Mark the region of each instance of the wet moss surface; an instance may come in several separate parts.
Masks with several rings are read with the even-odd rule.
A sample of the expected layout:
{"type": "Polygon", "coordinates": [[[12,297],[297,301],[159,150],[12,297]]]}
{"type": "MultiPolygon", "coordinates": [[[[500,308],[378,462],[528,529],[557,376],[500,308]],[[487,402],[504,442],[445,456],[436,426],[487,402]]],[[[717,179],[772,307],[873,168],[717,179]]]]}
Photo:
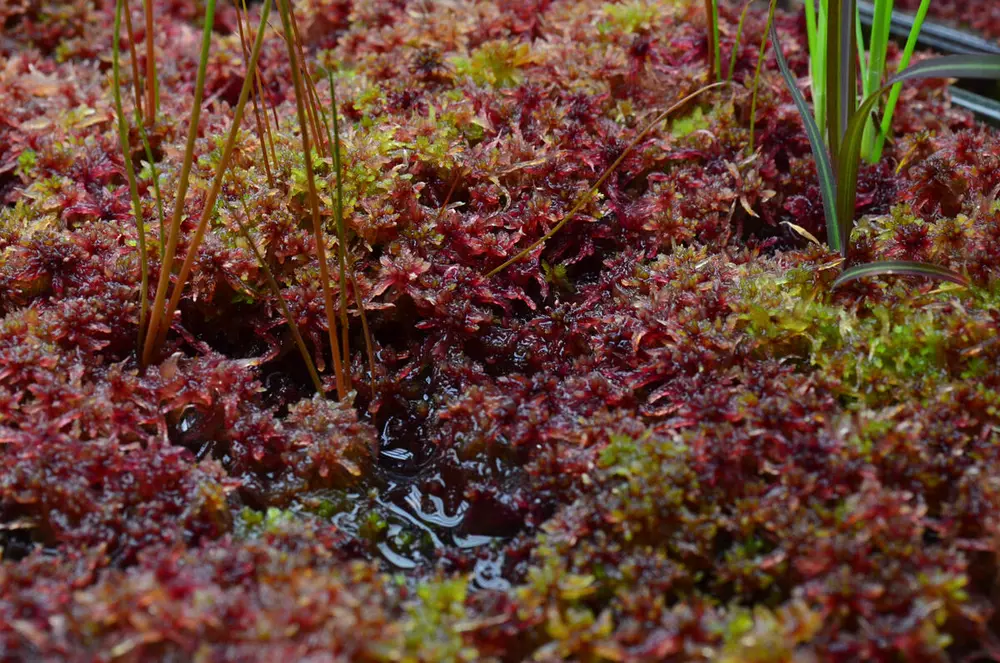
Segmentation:
{"type": "MultiPolygon", "coordinates": [[[[264,171],[252,116],[245,119],[212,225],[161,358],[142,371],[136,357],[139,307],[137,239],[110,92],[112,6],[86,2],[10,3],[0,13],[0,480],[0,660],[721,661],[987,660],[996,654],[1000,525],[1000,136],[950,106],[944,82],[906,86],[895,120],[897,137],[881,165],[862,168],[852,262],[883,258],[932,261],[969,276],[969,289],[893,276],[831,289],[841,258],[822,246],[824,222],[808,141],[771,57],[763,67],[754,150],[748,151],[751,81],[766,14],[750,11],[742,43],[734,44],[738,13],[721,9],[724,62],[736,48],[734,86],[707,92],[646,136],[577,216],[531,256],[492,277],[485,275],[552,228],[654,115],[707,82],[703,2],[526,1],[516,3],[313,0],[295,5],[309,58],[338,65],[349,256],[373,340],[375,371],[371,376],[358,306],[348,299],[353,394],[343,403],[316,396],[264,274],[238,227],[248,224],[330,388],[333,380],[290,73],[280,37],[269,33],[261,57],[268,105],[277,117],[273,187],[264,171]]],[[[166,203],[177,187],[197,62],[200,13],[186,3],[155,2],[161,112],[148,133],[166,203]]],[[[244,76],[235,10],[219,6],[184,231],[194,230],[244,76]]],[[[133,135],[151,270],[160,268],[160,228],[145,150],[133,135]]],[[[791,66],[807,75],[802,17],[777,14],[791,66]]],[[[315,156],[328,246],[335,246],[333,164],[315,156]]]]}

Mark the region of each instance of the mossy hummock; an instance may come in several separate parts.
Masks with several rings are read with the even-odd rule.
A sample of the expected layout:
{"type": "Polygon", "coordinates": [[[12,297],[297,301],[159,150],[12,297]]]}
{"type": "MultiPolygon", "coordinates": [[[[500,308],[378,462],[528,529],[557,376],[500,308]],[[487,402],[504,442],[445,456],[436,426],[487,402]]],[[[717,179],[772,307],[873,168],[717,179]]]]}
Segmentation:
{"type": "MultiPolygon", "coordinates": [[[[268,29],[259,58],[268,136],[249,109],[236,136],[229,169],[161,352],[143,369],[138,354],[141,279],[137,230],[123,157],[135,165],[151,286],[160,270],[164,235],[152,178],[170,210],[178,189],[202,26],[198,3],[154,2],[159,107],[154,121],[120,147],[112,84],[114,3],[67,0],[0,7],[0,647],[1,660],[666,661],[956,661],[990,657],[996,650],[1000,487],[1000,135],[950,105],[944,81],[905,85],[882,162],[862,167],[849,265],[881,259],[926,261],[965,275],[970,287],[888,276],[831,287],[845,263],[825,246],[823,211],[808,139],[768,46],[757,96],[754,150],[749,150],[751,87],[767,13],[751,8],[737,44],[738,7],[719,6],[720,59],[735,62],[733,85],[705,90],[626,150],[654,116],[711,81],[704,4],[701,0],[462,2],[303,0],[293,6],[317,96],[329,110],[328,69],[338,90],[347,276],[339,279],[335,163],[319,147],[311,154],[336,318],[346,317],[352,392],[338,402],[292,76],[282,35],[268,29]],[[487,275],[547,234],[623,154],[621,164],[553,237],[499,273],[487,275]],[[319,396],[288,328],[283,299],[329,392],[319,396]],[[251,242],[278,285],[278,300],[251,242]]],[[[202,212],[246,74],[236,9],[221,3],[215,15],[203,106],[177,253],[184,256],[202,212]]],[[[803,17],[779,12],[775,19],[790,66],[801,80],[808,71],[803,17]]],[[[123,103],[132,120],[133,71],[146,72],[143,3],[132,2],[137,68],[121,43],[123,103]]]]}

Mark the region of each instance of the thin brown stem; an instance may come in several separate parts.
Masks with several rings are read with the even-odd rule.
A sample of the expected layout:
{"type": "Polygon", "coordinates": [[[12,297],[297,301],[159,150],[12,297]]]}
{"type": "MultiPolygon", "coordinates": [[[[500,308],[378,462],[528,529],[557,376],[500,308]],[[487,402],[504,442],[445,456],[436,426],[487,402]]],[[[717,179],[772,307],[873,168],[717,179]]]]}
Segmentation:
{"type": "Polygon", "coordinates": [[[658,125],[669,115],[706,91],[730,84],[727,82],[721,81],[704,86],[686,96],[661,113],[641,131],[629,144],[618,158],[609,166],[595,183],[578,200],[566,215],[538,240],[522,251],[499,266],[487,273],[487,277],[492,277],[513,264],[525,258],[554,235],[572,218],[580,211],[593,195],[643,138],[658,125]]]}
{"type": "MultiPolygon", "coordinates": [[[[258,138],[260,143],[264,167],[270,188],[275,188],[275,180],[271,170],[262,125],[260,109],[255,95],[251,94],[251,98],[257,130],[258,138]]],[[[245,66],[248,72],[250,71],[249,62],[249,50],[244,33],[243,20],[243,14],[241,14],[239,0],[234,0],[234,4],[237,15],[237,22],[239,30],[239,34],[245,66]]]]}
{"type": "Polygon", "coordinates": [[[142,123],[143,114],[140,89],[140,78],[138,60],[135,44],[135,39],[128,0],[124,0],[123,8],[126,27],[126,32],[129,42],[130,56],[133,80],[133,89],[134,101],[138,122],[142,123]]]}
{"type": "MultiPolygon", "coordinates": [[[[255,71],[257,96],[259,97],[262,108],[261,116],[265,133],[270,151],[270,160],[276,172],[278,168],[278,162],[270,119],[268,113],[268,101],[265,87],[266,83],[262,76],[259,66],[255,71]]],[[[275,126],[278,126],[276,110],[272,105],[271,109],[274,114],[274,118],[275,126]]],[[[246,9],[244,0],[244,11],[246,9]]]]}
{"type": "MultiPolygon", "coordinates": [[[[170,318],[163,320],[164,306],[177,249],[185,199],[189,184],[195,144],[198,133],[198,124],[205,84],[205,78],[214,18],[215,0],[207,0],[205,21],[191,117],[173,213],[167,239],[167,245],[160,271],[156,292],[142,354],[142,366],[148,365],[159,346],[160,327],[170,328],[170,318]]],[[[165,329],[161,336],[167,335],[165,329]]],[[[149,113],[147,120],[153,114],[149,113]]]]}
{"type": "Polygon", "coordinates": [[[340,301],[340,314],[342,329],[342,339],[345,367],[345,377],[348,388],[352,385],[349,345],[349,328],[347,316],[346,275],[346,230],[343,211],[343,190],[342,181],[343,171],[339,146],[339,118],[337,109],[336,94],[332,71],[327,71],[331,97],[331,111],[333,122],[333,131],[331,135],[330,124],[318,101],[318,94],[313,90],[317,113],[320,117],[327,133],[329,153],[333,160],[334,170],[336,178],[336,194],[335,217],[338,241],[338,277],[340,301]]]}
{"type": "Polygon", "coordinates": [[[462,173],[462,169],[460,167],[453,176],[452,181],[443,203],[439,209],[436,218],[437,222],[441,220],[454,193],[462,173]]]}
{"type": "MultiPolygon", "coordinates": [[[[283,296],[279,285],[266,261],[265,257],[256,246],[247,226],[235,214],[234,218],[243,236],[261,267],[274,297],[282,311],[294,340],[304,361],[308,372],[316,390],[320,394],[324,393],[323,385],[311,356],[297,324],[283,296]]],[[[241,197],[241,201],[248,224],[251,216],[245,197],[241,197]]]]}
{"type": "Polygon", "coordinates": [[[376,392],[376,366],[374,352],[373,341],[368,322],[366,311],[361,293],[358,284],[357,279],[352,266],[351,276],[352,286],[354,290],[356,302],[361,322],[366,345],[366,352],[369,364],[370,376],[370,386],[373,399],[376,392]]]}
{"type": "Polygon", "coordinates": [[[144,327],[148,311],[148,259],[145,238],[144,219],[130,150],[128,121],[123,108],[120,78],[120,39],[121,19],[124,7],[124,0],[118,0],[115,11],[113,39],[113,82],[112,87],[116,110],[119,139],[123,155],[123,162],[129,186],[129,191],[136,223],[140,278],[140,313],[139,313],[137,346],[142,347],[144,340],[144,327]]]}
{"type": "MultiPolygon", "coordinates": [[[[268,115],[268,102],[266,93],[265,82],[261,68],[258,66],[254,71],[257,87],[257,92],[262,108],[262,117],[271,153],[271,162],[276,171],[278,167],[278,161],[268,115]]],[[[243,10],[244,15],[248,15],[246,0],[242,0],[243,10]]],[[[276,108],[272,107],[276,128],[278,125],[276,108]]]]}
{"type": "Polygon", "coordinates": [[[262,117],[266,133],[271,154],[271,161],[276,171],[278,167],[278,162],[273,135],[267,111],[268,108],[265,93],[264,86],[258,70],[257,83],[258,94],[261,100],[263,107],[262,117]]]}
{"type": "Polygon", "coordinates": [[[292,38],[295,45],[309,96],[310,103],[306,105],[315,132],[318,152],[322,155],[325,151],[329,155],[329,143],[325,147],[323,136],[320,129],[317,110],[320,106],[319,101],[312,78],[308,71],[308,66],[298,28],[293,5],[289,3],[288,7],[292,31],[292,38]]]}
{"type": "MultiPolygon", "coordinates": [[[[252,69],[256,66],[264,39],[266,28],[266,19],[270,10],[270,2],[263,4],[262,17],[248,65],[249,69],[244,79],[239,99],[235,108],[233,121],[218,165],[210,188],[205,200],[195,232],[191,239],[166,310],[166,320],[170,320],[177,309],[186,283],[189,277],[201,243],[207,230],[233,151],[246,104],[253,85],[252,69]]],[[[170,325],[165,324],[158,331],[157,345],[162,345],[170,325]]]]}
{"type": "Polygon", "coordinates": [[[133,77],[133,91],[135,99],[135,112],[137,129],[146,155],[150,170],[159,227],[159,252],[162,260],[164,250],[164,219],[163,202],[159,182],[159,176],[143,118],[143,111],[141,102],[139,65],[131,19],[130,11],[127,0],[125,0],[124,9],[128,36],[133,77]]]}
{"type": "Polygon", "coordinates": [[[347,365],[346,376],[350,387],[351,376],[348,337],[347,312],[346,251],[346,229],[343,208],[343,170],[340,151],[339,118],[334,81],[331,72],[329,76],[331,100],[331,110],[334,133],[331,140],[336,180],[336,218],[338,237],[339,278],[345,361],[347,365]]]}
{"type": "Polygon", "coordinates": [[[296,108],[301,134],[309,200],[321,282],[324,294],[324,303],[335,374],[338,398],[343,401],[346,394],[340,350],[336,329],[336,320],[328,266],[326,260],[325,238],[319,212],[319,206],[312,161],[311,144],[305,106],[307,95],[303,82],[293,38],[288,0],[277,0],[283,26],[295,92],[296,108]]]}
{"type": "Polygon", "coordinates": [[[154,38],[153,0],[144,0],[144,7],[146,31],[145,37],[146,47],[146,94],[147,98],[146,105],[147,112],[146,117],[147,126],[155,125],[157,110],[157,79],[154,38]]]}

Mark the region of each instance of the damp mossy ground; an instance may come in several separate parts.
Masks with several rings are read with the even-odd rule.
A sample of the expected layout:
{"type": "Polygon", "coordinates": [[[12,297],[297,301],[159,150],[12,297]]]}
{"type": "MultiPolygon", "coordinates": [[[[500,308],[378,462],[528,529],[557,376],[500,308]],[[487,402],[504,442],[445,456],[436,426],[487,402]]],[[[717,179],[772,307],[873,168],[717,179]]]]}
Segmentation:
{"type": "MultiPolygon", "coordinates": [[[[721,7],[723,61],[735,51],[734,86],[709,91],[648,134],[576,216],[543,247],[495,276],[485,276],[556,225],[653,116],[707,82],[703,2],[308,0],[295,4],[309,61],[336,68],[351,272],[370,323],[376,369],[370,374],[358,304],[347,301],[354,394],[342,404],[316,396],[264,274],[239,226],[248,226],[325,379],[333,379],[291,79],[280,37],[268,35],[260,59],[274,135],[273,187],[264,171],[253,117],[244,120],[208,237],[201,247],[162,359],[142,371],[137,364],[139,245],[110,101],[111,5],[85,2],[15,3],[0,9],[0,542],[0,660],[737,661],[971,660],[995,649],[1000,492],[1000,136],[950,105],[943,82],[905,87],[884,163],[862,168],[852,262],[883,258],[931,261],[968,275],[969,289],[892,276],[832,288],[841,258],[822,246],[824,223],[808,142],[772,59],[763,64],[754,149],[748,150],[751,82],[766,14],[752,9],[736,45],[737,9],[721,7]]],[[[166,204],[177,189],[196,68],[200,15],[194,6],[154,1],[161,107],[148,136],[166,204]]],[[[243,75],[235,10],[219,6],[181,251],[202,209],[243,75]]],[[[151,270],[160,269],[161,229],[145,148],[132,136],[151,270]]],[[[329,249],[335,247],[334,164],[314,155],[329,249]]],[[[777,13],[792,68],[807,72],[801,17],[777,13]]],[[[330,100],[326,78],[316,79],[318,96],[330,100]]]]}

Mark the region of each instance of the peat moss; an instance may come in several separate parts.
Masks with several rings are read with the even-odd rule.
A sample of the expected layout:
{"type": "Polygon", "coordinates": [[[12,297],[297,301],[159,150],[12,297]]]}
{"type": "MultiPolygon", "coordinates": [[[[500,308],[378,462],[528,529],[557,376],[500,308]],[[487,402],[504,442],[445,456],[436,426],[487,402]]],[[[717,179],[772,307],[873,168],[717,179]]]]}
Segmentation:
{"type": "MultiPolygon", "coordinates": [[[[353,395],[339,404],[315,396],[278,304],[239,226],[247,225],[326,380],[332,376],[291,80],[280,37],[268,35],[260,56],[275,147],[270,185],[251,112],[238,136],[233,162],[162,358],[142,371],[137,365],[139,245],[112,110],[109,72],[112,8],[108,3],[15,3],[0,13],[0,414],[0,660],[200,660],[517,661],[957,661],[990,648],[995,625],[1000,499],[1000,230],[998,136],[950,106],[942,83],[905,88],[884,165],[862,168],[852,262],[884,258],[930,260],[969,275],[969,290],[901,278],[866,280],[831,289],[841,260],[789,224],[822,239],[824,226],[807,140],[771,59],[764,65],[754,153],[747,154],[750,89],[765,14],[749,11],[743,44],[733,44],[739,9],[721,8],[723,61],[736,47],[735,86],[708,93],[645,136],[580,212],[542,248],[494,277],[485,274],[550,231],[653,116],[707,81],[703,2],[565,1],[431,3],[312,0],[295,5],[309,60],[337,72],[350,270],[348,316],[353,395]],[[370,376],[356,294],[368,313],[376,367],[370,376]]],[[[195,75],[199,18],[190,7],[155,1],[161,108],[149,135],[167,210],[177,188],[195,75]]],[[[235,11],[220,6],[180,250],[200,213],[243,74],[235,11]]],[[[138,134],[132,137],[151,266],[158,270],[161,229],[146,154],[138,134]]],[[[314,154],[332,272],[336,275],[333,164],[314,154]]],[[[792,66],[806,76],[801,17],[777,13],[792,66]]],[[[329,112],[327,77],[316,75],[317,94],[329,112]]]]}

